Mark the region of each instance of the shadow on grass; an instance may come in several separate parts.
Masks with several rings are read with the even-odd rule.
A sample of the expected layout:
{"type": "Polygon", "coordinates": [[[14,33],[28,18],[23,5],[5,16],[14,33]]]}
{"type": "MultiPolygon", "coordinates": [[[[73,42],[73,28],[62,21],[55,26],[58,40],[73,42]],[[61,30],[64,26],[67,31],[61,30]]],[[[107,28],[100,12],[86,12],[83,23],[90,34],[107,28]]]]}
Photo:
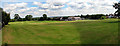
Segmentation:
{"type": "Polygon", "coordinates": [[[104,46],[106,46],[110,45],[110,44],[114,46],[118,45],[118,33],[117,35],[118,31],[117,26],[114,27],[114,25],[115,25],[118,23],[120,22],[120,21],[111,21],[109,22],[104,22],[106,23],[117,23],[115,24],[114,24],[113,24],[113,28],[111,25],[107,24],[104,26],[103,27],[104,23],[102,22],[90,22],[86,24],[80,23],[72,24],[75,26],[78,31],[80,35],[80,42],[81,46],[87,45],[91,45],[95,46],[93,45],[99,46],[100,44],[104,46]],[[82,28],[79,28],[80,27],[82,28]],[[107,28],[106,29],[106,27],[107,27],[107,28]],[[116,34],[115,35],[115,33],[116,33],[116,34]]]}
{"type": "Polygon", "coordinates": [[[8,46],[8,44],[6,43],[1,46],[8,46]]]}
{"type": "Polygon", "coordinates": [[[120,23],[120,21],[112,21],[110,22],[105,22],[108,23],[120,23]]]}

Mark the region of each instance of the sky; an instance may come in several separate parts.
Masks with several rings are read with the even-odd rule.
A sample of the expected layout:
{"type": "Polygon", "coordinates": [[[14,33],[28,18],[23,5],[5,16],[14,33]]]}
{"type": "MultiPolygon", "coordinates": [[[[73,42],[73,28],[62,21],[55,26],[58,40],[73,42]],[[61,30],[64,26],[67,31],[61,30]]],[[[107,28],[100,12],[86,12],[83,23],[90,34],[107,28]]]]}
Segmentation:
{"type": "Polygon", "coordinates": [[[5,11],[8,13],[10,13],[11,18],[14,18],[14,14],[19,14],[21,18],[22,17],[23,18],[27,15],[33,15],[33,17],[40,17],[44,14],[47,14],[49,17],[54,16],[64,16],[68,15],[71,16],[75,15],[88,14],[110,14],[115,12],[117,10],[115,9],[111,6],[115,3],[119,2],[120,0],[0,0],[1,1],[0,5],[1,4],[0,8],[1,6],[4,10],[5,11]]]}

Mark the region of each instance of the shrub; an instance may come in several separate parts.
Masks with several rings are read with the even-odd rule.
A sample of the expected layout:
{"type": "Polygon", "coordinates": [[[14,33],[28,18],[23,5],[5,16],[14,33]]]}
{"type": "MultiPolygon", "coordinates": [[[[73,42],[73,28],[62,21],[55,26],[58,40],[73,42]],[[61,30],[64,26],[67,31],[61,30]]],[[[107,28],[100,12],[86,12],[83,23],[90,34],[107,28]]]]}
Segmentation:
{"type": "Polygon", "coordinates": [[[15,22],[15,19],[11,19],[10,22],[15,22]]]}
{"type": "Polygon", "coordinates": [[[106,16],[102,16],[101,19],[106,19],[106,16]]]}

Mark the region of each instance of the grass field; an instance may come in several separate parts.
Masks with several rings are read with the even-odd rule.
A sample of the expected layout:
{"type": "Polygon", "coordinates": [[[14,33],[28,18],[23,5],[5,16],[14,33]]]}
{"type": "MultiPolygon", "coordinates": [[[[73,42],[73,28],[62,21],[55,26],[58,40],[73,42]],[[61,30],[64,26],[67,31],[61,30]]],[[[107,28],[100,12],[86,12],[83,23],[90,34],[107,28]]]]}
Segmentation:
{"type": "Polygon", "coordinates": [[[118,42],[118,25],[119,21],[116,19],[107,19],[105,20],[87,20],[71,21],[32,21],[16,22],[10,22],[8,26],[7,24],[3,29],[2,32],[3,30],[3,45],[4,43],[11,44],[117,44],[118,42]]]}

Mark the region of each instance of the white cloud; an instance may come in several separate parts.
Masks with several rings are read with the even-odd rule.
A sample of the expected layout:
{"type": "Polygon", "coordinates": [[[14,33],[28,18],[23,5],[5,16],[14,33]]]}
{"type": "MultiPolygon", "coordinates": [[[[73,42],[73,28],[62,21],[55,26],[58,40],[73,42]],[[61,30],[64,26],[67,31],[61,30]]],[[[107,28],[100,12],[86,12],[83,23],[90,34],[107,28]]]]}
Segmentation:
{"type": "Polygon", "coordinates": [[[35,5],[41,6],[43,4],[39,2],[33,2],[34,6],[35,5]]]}
{"type": "Polygon", "coordinates": [[[45,1],[49,4],[50,4],[50,9],[58,10],[59,9],[63,8],[65,4],[69,2],[71,0],[49,0],[45,1]]]}
{"type": "Polygon", "coordinates": [[[53,1],[55,2],[51,1],[53,2],[47,1],[46,4],[43,4],[39,2],[35,2],[32,4],[36,5],[41,9],[55,9],[53,10],[58,9],[59,9],[63,7],[64,7],[64,3],[63,2],[59,2],[53,1]]]}
{"type": "Polygon", "coordinates": [[[41,9],[48,9],[50,5],[51,4],[45,3],[47,4],[43,4],[40,2],[33,2],[34,5],[36,5],[41,9]]]}
{"type": "Polygon", "coordinates": [[[34,16],[40,16],[44,13],[46,12],[46,14],[50,15],[48,16],[63,15],[68,15],[83,14],[100,14],[98,13],[103,14],[101,13],[105,14],[114,13],[116,10],[111,6],[115,3],[113,2],[119,2],[116,0],[46,0],[46,3],[37,2],[33,2],[33,4],[39,6],[37,7],[27,7],[28,5],[28,3],[24,3],[23,1],[23,3],[9,4],[4,4],[4,10],[11,13],[12,18],[16,12],[17,13],[18,13],[22,16],[20,17],[25,17],[25,15],[30,14],[34,16]]]}
{"type": "Polygon", "coordinates": [[[85,14],[85,13],[88,14],[88,13],[91,14],[96,14],[94,13],[98,14],[97,13],[103,14],[101,13],[105,14],[114,13],[115,11],[115,9],[111,6],[115,3],[113,2],[117,2],[117,0],[71,0],[70,4],[69,2],[68,5],[68,6],[74,9],[75,10],[77,11],[75,12],[80,12],[78,14],[82,13],[85,14]]]}
{"type": "Polygon", "coordinates": [[[71,0],[48,0],[45,2],[50,3],[52,3],[55,4],[53,3],[58,4],[64,4],[70,1],[71,0]]]}
{"type": "Polygon", "coordinates": [[[27,3],[23,3],[25,2],[21,3],[11,4],[4,4],[3,8],[4,6],[4,10],[10,10],[11,11],[12,10],[24,8],[27,6],[27,3]]]}
{"type": "Polygon", "coordinates": [[[48,4],[42,4],[42,6],[40,7],[47,9],[45,8],[49,8],[50,5],[48,4]]]}

